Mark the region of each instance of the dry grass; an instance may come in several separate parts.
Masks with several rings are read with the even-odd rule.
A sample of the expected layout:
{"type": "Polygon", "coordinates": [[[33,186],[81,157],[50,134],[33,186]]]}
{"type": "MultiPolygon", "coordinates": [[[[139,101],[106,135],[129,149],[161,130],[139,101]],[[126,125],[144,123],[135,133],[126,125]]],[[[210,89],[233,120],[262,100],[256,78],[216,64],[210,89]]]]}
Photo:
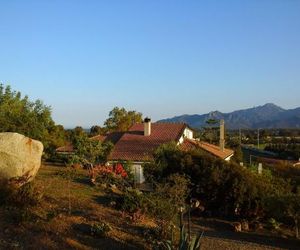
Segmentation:
{"type": "MultiPolygon", "coordinates": [[[[71,171],[64,167],[52,166],[42,166],[34,182],[44,195],[39,205],[30,210],[31,216],[21,223],[18,223],[14,220],[12,211],[0,205],[0,249],[118,249],[152,249],[151,244],[143,234],[147,228],[152,228],[156,226],[154,222],[146,217],[138,222],[132,222],[129,216],[124,215],[119,211],[110,206],[112,195],[99,187],[90,186],[86,170],[73,170],[71,171]],[[102,222],[108,223],[113,229],[105,237],[101,238],[93,237],[89,232],[85,230],[84,225],[89,225],[102,222]]],[[[222,226],[229,222],[213,221],[199,218],[193,220],[193,231],[205,231],[205,235],[202,241],[202,249],[259,249],[300,249],[298,246],[299,241],[289,240],[272,236],[267,234],[235,233],[222,226]]]]}
{"type": "Polygon", "coordinates": [[[141,225],[134,224],[126,218],[122,218],[122,213],[114,209],[109,206],[109,197],[104,191],[97,187],[93,187],[89,183],[87,174],[85,170],[76,170],[75,174],[69,175],[69,170],[63,167],[51,166],[42,166],[35,180],[35,184],[42,189],[44,195],[40,204],[31,210],[32,214],[31,218],[21,223],[15,224],[8,218],[9,214],[4,207],[0,207],[0,228],[4,229],[0,234],[0,249],[4,248],[42,249],[150,249],[142,234],[136,229],[140,226],[145,226],[151,222],[140,222],[141,225]],[[112,228],[107,237],[101,238],[95,238],[87,232],[81,231],[78,227],[83,224],[91,225],[89,224],[104,222],[109,223],[112,228]]]}

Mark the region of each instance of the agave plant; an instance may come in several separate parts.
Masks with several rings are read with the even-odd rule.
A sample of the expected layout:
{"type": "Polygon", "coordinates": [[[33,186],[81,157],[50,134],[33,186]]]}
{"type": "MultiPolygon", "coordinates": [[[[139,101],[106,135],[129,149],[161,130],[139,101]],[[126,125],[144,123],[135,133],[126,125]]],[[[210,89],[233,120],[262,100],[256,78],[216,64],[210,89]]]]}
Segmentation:
{"type": "Polygon", "coordinates": [[[184,226],[181,231],[179,247],[178,250],[199,250],[201,246],[201,241],[200,243],[202,236],[203,238],[203,232],[200,234],[196,236],[193,236],[190,241],[189,238],[189,236],[187,232],[185,231],[184,226]]]}
{"type": "MultiPolygon", "coordinates": [[[[203,232],[200,234],[196,236],[193,236],[190,241],[189,238],[189,236],[187,232],[185,230],[183,226],[181,230],[180,240],[178,248],[178,250],[200,250],[201,244],[201,239],[203,236],[203,232]]],[[[174,249],[174,250],[176,249],[172,247],[172,242],[170,241],[164,241],[162,242],[161,242],[153,249],[158,250],[170,250],[174,249]]]]}

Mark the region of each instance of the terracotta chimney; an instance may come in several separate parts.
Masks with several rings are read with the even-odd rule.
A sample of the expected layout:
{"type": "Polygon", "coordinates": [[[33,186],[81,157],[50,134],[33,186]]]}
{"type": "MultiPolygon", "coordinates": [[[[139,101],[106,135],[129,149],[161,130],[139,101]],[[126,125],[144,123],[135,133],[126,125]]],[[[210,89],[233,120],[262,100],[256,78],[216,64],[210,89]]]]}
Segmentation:
{"type": "Polygon", "coordinates": [[[144,119],[144,136],[150,136],[151,134],[151,119],[147,117],[144,119]]]}
{"type": "Polygon", "coordinates": [[[220,121],[220,148],[223,152],[225,148],[225,128],[224,121],[222,118],[220,121]]]}

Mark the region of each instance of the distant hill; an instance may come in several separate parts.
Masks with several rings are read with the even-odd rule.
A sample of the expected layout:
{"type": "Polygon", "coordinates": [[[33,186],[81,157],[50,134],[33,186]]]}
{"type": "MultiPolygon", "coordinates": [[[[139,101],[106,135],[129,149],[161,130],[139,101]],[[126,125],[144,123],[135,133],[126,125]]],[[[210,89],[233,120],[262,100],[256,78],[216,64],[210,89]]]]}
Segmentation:
{"type": "Polygon", "coordinates": [[[267,103],[265,105],[247,109],[234,111],[230,113],[224,113],[217,111],[213,111],[207,114],[184,115],[178,116],[171,118],[160,120],[157,122],[184,122],[194,128],[198,128],[202,127],[206,125],[206,121],[210,119],[224,119],[227,128],[229,129],[250,128],[248,129],[263,128],[300,128],[300,107],[294,109],[290,109],[286,110],[272,103],[267,103]]]}

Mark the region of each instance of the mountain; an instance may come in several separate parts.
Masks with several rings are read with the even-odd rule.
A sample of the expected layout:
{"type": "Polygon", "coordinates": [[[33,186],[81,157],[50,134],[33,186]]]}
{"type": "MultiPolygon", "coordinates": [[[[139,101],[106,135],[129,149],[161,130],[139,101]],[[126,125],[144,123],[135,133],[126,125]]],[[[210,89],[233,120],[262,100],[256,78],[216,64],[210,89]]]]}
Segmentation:
{"type": "Polygon", "coordinates": [[[178,116],[171,118],[160,120],[157,122],[184,122],[194,128],[199,128],[207,125],[206,121],[210,119],[225,119],[226,127],[230,129],[249,128],[249,129],[264,128],[300,128],[300,108],[290,109],[286,110],[272,103],[266,103],[268,104],[247,109],[234,111],[229,113],[223,113],[218,111],[214,111],[207,114],[197,115],[184,115],[178,116]]]}

